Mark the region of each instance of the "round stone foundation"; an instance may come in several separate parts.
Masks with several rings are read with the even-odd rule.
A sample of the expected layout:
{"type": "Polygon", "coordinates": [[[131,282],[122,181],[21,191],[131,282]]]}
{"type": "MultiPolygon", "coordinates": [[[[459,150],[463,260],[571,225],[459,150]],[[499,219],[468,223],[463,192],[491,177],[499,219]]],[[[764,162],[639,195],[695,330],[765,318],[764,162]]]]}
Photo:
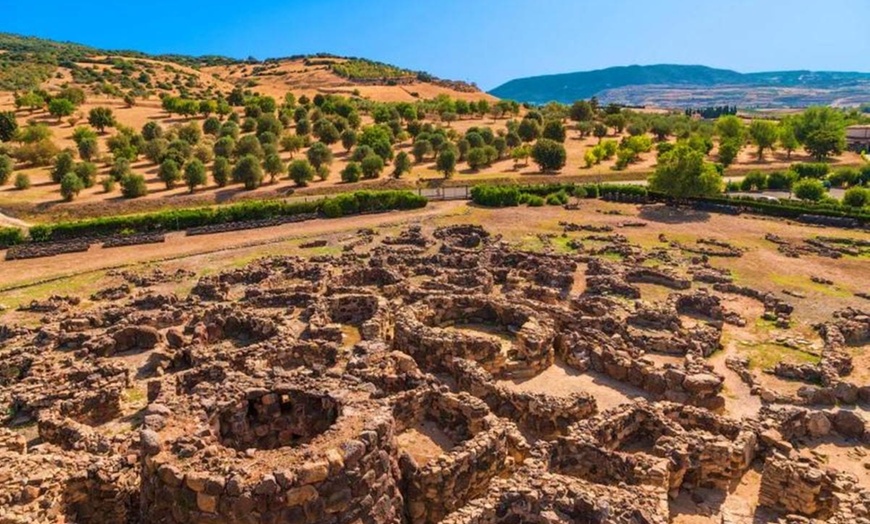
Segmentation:
{"type": "Polygon", "coordinates": [[[172,412],[162,428],[142,431],[142,439],[149,447],[141,466],[142,522],[181,524],[216,522],[228,524],[274,523],[279,522],[349,524],[358,522],[389,524],[402,521],[403,499],[397,483],[398,459],[393,416],[385,400],[372,399],[370,390],[352,381],[306,373],[270,372],[266,377],[256,378],[232,373],[220,382],[199,382],[193,391],[179,398],[164,390],[156,400],[172,412]]]}
{"type": "Polygon", "coordinates": [[[328,395],[323,395],[290,388],[279,388],[269,392],[255,392],[239,402],[224,409],[218,416],[218,427],[216,432],[222,445],[241,451],[250,449],[269,450],[283,447],[303,445],[324,432],[334,424],[340,413],[340,405],[336,399],[328,395]]]}

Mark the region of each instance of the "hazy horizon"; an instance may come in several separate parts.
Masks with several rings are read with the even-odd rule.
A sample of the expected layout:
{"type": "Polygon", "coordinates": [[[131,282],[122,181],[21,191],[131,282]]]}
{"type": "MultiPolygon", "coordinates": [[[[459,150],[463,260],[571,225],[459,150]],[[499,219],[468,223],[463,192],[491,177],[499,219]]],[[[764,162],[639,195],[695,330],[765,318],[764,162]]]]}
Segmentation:
{"type": "MultiPolygon", "coordinates": [[[[143,18],[141,6],[112,4],[99,0],[89,4],[89,9],[58,16],[40,17],[30,13],[31,5],[16,4],[3,7],[6,15],[0,23],[0,31],[78,43],[109,50],[135,50],[155,54],[222,55],[241,59],[251,56],[260,59],[323,52],[372,59],[415,70],[424,70],[442,78],[471,81],[487,91],[512,79],[634,65],[700,65],[744,73],[793,70],[868,72],[865,56],[870,40],[864,21],[870,19],[870,4],[861,0],[832,0],[821,9],[811,0],[735,0],[724,13],[718,6],[681,0],[665,0],[654,5],[638,4],[629,0],[536,3],[528,0],[463,2],[449,0],[435,6],[389,0],[377,0],[364,5],[336,0],[313,2],[289,1],[277,7],[263,0],[253,0],[231,8],[197,0],[179,8],[178,4],[159,0],[148,4],[157,16],[143,18]],[[733,15],[733,20],[723,24],[724,15],[733,15]]],[[[50,0],[39,5],[44,13],[64,9],[60,3],[50,0]]]]}

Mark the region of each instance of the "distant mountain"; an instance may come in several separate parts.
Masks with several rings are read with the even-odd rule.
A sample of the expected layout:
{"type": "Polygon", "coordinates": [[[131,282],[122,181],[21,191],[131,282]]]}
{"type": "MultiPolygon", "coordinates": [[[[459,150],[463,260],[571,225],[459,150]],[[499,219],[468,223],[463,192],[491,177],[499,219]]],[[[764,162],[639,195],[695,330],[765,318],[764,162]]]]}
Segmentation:
{"type": "Polygon", "coordinates": [[[818,104],[833,105],[857,105],[870,102],[870,73],[794,71],[746,73],[694,65],[659,65],[643,66],[633,65],[592,71],[532,77],[512,80],[489,92],[496,97],[538,104],[554,101],[567,103],[596,96],[601,102],[676,108],[715,105],[736,105],[742,108],[765,107],[799,107],[818,104]]]}

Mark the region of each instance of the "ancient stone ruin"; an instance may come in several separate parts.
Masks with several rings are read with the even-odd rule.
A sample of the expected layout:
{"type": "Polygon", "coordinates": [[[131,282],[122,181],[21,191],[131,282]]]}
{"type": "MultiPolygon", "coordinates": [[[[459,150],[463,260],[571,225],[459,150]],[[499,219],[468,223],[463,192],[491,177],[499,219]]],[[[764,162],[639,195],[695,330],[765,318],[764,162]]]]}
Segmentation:
{"type": "Polygon", "coordinates": [[[744,249],[711,239],[688,245],[662,239],[661,246],[646,250],[609,229],[565,223],[574,250],[569,254],[526,252],[513,247],[479,226],[461,225],[430,230],[417,226],[386,236],[367,229],[345,239],[339,256],[276,256],[199,278],[185,272],[117,273],[122,282],[95,292],[86,308],[80,298],[56,296],[27,306],[41,317],[39,327],[7,325],[0,330],[0,523],[51,522],[388,524],[592,523],[663,524],[674,518],[676,500],[713,493],[725,497],[750,474],[761,476],[753,494],[772,522],[870,523],[870,490],[851,474],[831,469],[802,448],[827,438],[867,448],[870,429],[861,411],[870,400],[869,386],[854,378],[850,347],[865,346],[870,338],[870,315],[845,308],[815,328],[824,344],[817,363],[778,365],[765,372],[803,384],[795,393],[770,390],[745,360],[730,358],[727,363],[764,406],[753,417],[733,418],[725,410],[728,388],[716,355],[723,349],[723,330],[763,320],[788,327],[794,310],[786,299],[735,284],[710,258],[743,256],[744,249]],[[758,317],[728,305],[734,297],[758,304],[758,317]],[[169,292],[161,284],[191,281],[189,293],[169,292]],[[646,295],[650,286],[660,291],[653,300],[646,295]]]}

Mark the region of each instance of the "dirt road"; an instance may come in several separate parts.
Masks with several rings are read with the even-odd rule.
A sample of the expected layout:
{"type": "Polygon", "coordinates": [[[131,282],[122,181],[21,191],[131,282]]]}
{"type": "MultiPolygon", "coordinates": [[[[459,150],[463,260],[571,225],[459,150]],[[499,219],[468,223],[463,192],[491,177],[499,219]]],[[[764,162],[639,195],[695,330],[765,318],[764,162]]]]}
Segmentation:
{"type": "Polygon", "coordinates": [[[347,217],[336,219],[321,219],[300,223],[294,223],[273,227],[190,237],[181,232],[167,234],[165,243],[104,249],[99,245],[93,245],[88,252],[67,254],[52,257],[26,260],[0,261],[0,291],[30,283],[71,276],[88,272],[121,267],[137,263],[174,259],[203,254],[247,248],[332,233],[370,227],[381,227],[417,221],[425,218],[449,213],[467,205],[463,200],[431,203],[425,208],[413,211],[398,211],[380,214],[347,217]]]}

